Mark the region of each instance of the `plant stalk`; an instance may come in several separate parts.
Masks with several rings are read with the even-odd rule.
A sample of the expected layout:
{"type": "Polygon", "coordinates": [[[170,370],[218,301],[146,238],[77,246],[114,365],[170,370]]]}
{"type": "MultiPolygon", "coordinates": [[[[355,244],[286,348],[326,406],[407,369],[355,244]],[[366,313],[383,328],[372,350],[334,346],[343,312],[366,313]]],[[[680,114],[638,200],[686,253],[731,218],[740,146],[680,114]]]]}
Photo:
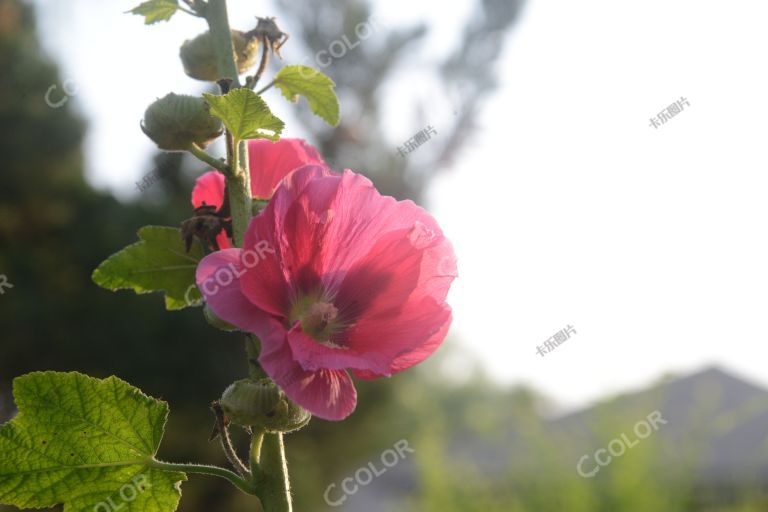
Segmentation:
{"type": "Polygon", "coordinates": [[[262,442],[259,463],[259,479],[254,481],[258,489],[258,494],[265,512],[292,512],[292,502],[290,492],[290,486],[282,433],[266,433],[262,442]]]}
{"type": "Polygon", "coordinates": [[[218,467],[198,464],[180,464],[170,463],[153,460],[148,463],[149,468],[158,469],[164,471],[177,471],[186,473],[203,474],[211,476],[216,476],[228,480],[242,491],[248,494],[256,495],[256,489],[253,482],[244,479],[235,473],[227,469],[218,467]]]}
{"type": "MultiPolygon", "coordinates": [[[[242,248],[244,241],[244,235],[250,221],[252,209],[252,200],[250,188],[250,177],[247,148],[238,140],[234,140],[229,133],[227,139],[232,145],[230,162],[228,162],[232,172],[226,176],[232,222],[234,245],[242,248]]],[[[241,87],[238,74],[228,17],[226,0],[209,0],[206,9],[206,19],[208,23],[215,53],[219,77],[232,80],[232,87],[237,88],[241,87]]]]}
{"type": "MultiPolygon", "coordinates": [[[[254,489],[258,485],[258,493],[264,512],[292,512],[289,482],[282,434],[266,434],[257,430],[253,436],[250,459],[253,480],[247,484],[254,489]]],[[[229,153],[230,157],[229,165],[232,171],[227,176],[227,188],[231,210],[234,244],[242,248],[245,234],[251,215],[252,203],[247,146],[229,134],[227,139],[231,144],[229,153]]],[[[232,87],[241,87],[234,55],[234,51],[228,19],[226,0],[209,0],[205,13],[212,39],[217,60],[219,78],[232,79],[232,87]]],[[[242,479],[231,472],[232,476],[242,479]]]]}

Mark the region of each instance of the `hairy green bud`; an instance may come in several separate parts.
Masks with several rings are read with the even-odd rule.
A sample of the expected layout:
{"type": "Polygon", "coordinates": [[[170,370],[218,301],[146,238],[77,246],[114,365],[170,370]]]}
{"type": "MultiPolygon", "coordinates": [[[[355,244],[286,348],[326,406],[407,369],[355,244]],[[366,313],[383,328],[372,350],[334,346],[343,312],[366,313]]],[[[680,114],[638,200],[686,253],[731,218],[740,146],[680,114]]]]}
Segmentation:
{"type": "MultiPolygon", "coordinates": [[[[199,80],[215,82],[222,78],[218,72],[217,61],[212,39],[210,32],[206,31],[194,38],[183,43],[180,50],[180,56],[185,71],[188,76],[199,80]]],[[[247,36],[243,31],[231,30],[237,70],[241,75],[254,66],[258,56],[259,39],[247,36]]]]}
{"type": "Polygon", "coordinates": [[[311,418],[311,414],[288,399],[284,393],[271,379],[265,378],[256,380],[248,378],[237,381],[226,389],[220,401],[221,406],[227,418],[235,425],[255,427],[262,429],[268,432],[291,432],[299,429],[306,425],[311,418]]]}
{"type": "Polygon", "coordinates": [[[147,108],[141,128],[147,136],[155,142],[160,149],[171,151],[186,151],[193,143],[203,147],[219,136],[223,131],[221,121],[209,114],[209,105],[202,98],[171,93],[162,98],[157,100],[147,108]]]}

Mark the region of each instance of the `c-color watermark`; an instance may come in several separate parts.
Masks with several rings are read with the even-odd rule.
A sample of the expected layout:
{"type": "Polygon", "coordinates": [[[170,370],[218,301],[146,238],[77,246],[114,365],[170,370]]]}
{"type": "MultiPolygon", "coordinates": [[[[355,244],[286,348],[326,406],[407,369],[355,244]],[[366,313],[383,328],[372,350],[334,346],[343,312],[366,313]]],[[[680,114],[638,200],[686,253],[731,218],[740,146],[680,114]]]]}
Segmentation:
{"type": "Polygon", "coordinates": [[[391,448],[384,451],[381,455],[381,462],[384,468],[378,468],[370,461],[366,467],[362,467],[356,470],[353,477],[348,477],[342,480],[340,485],[341,489],[341,494],[336,500],[332,499],[330,495],[338,486],[334,483],[329,485],[324,494],[324,498],[327,504],[334,507],[340,506],[347,500],[349,496],[356,494],[361,488],[368,485],[373,481],[374,477],[378,477],[385,473],[388,469],[393,467],[406,458],[406,453],[415,453],[415,450],[409,447],[407,440],[403,439],[394,444],[394,449],[391,448]]]}
{"type": "MultiPolygon", "coordinates": [[[[358,23],[354,29],[356,40],[352,41],[346,34],[330,43],[327,49],[317,52],[314,59],[317,66],[321,68],[325,68],[331,65],[334,60],[342,58],[350,51],[356,48],[364,41],[372,36],[378,29],[381,25],[379,21],[375,16],[371,16],[368,20],[358,23]]],[[[309,58],[306,58],[300,63],[306,65],[309,58]]]]}
{"type": "Polygon", "coordinates": [[[8,277],[4,274],[0,274],[0,295],[6,294],[5,293],[5,288],[11,289],[15,286],[14,285],[8,281],[8,277]]]}
{"type": "MultiPolygon", "coordinates": [[[[79,88],[74,80],[65,80],[61,85],[63,92],[58,100],[54,101],[53,97],[58,88],[58,86],[54,84],[49,87],[44,97],[46,104],[52,108],[59,108],[66,104],[70,97],[77,95],[79,88]]],[[[59,96],[59,93],[55,94],[59,96]]]]}
{"type": "MultiPolygon", "coordinates": [[[[240,260],[241,265],[239,269],[235,264],[231,263],[224,267],[219,268],[214,274],[201,283],[200,288],[208,297],[217,294],[220,289],[229,285],[235,280],[243,276],[247,270],[254,268],[262,261],[266,259],[266,253],[276,254],[275,248],[274,250],[267,241],[263,240],[255,244],[254,249],[247,249],[242,252],[240,260]]],[[[185,300],[189,306],[194,302],[190,299],[190,295],[197,285],[194,284],[189,286],[185,293],[185,300]]]]}
{"type": "Polygon", "coordinates": [[[97,503],[93,508],[93,512],[116,512],[126,507],[126,504],[133,502],[138,496],[146,490],[152,487],[143,473],[134,477],[129,484],[128,482],[120,488],[117,496],[107,498],[107,500],[97,503]]]}
{"type": "Polygon", "coordinates": [[[651,413],[644,419],[635,424],[633,431],[637,439],[632,444],[626,434],[622,433],[620,437],[612,440],[608,443],[607,448],[601,448],[594,452],[593,456],[597,465],[591,472],[585,472],[583,469],[584,462],[590,459],[590,455],[585,455],[580,458],[576,466],[577,473],[584,478],[592,478],[599,472],[601,468],[610,464],[614,457],[621,457],[627,450],[632,448],[637,445],[639,441],[648,437],[657,430],[659,424],[667,424],[668,422],[662,418],[660,412],[657,410],[651,413]],[[603,454],[607,458],[602,458],[603,454]]]}

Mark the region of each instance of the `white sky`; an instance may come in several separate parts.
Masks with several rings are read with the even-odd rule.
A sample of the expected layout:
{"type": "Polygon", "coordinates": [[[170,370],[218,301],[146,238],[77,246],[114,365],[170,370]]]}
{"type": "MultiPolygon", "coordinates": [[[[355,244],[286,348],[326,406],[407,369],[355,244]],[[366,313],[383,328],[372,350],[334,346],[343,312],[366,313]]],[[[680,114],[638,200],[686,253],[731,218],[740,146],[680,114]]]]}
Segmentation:
{"type": "MultiPolygon", "coordinates": [[[[455,312],[454,337],[479,357],[494,376],[506,383],[525,382],[567,404],[577,406],[609,392],[645,385],[666,371],[690,371],[715,362],[767,386],[765,321],[768,308],[768,188],[765,120],[768,116],[766,52],[768,45],[768,5],[765,1],[657,0],[630,2],[611,0],[531,0],[507,46],[501,69],[502,85],[460,163],[432,189],[430,206],[457,248],[461,275],[450,296],[455,312]],[[545,357],[536,356],[536,346],[569,323],[579,333],[545,357]],[[691,106],[658,129],[650,128],[648,120],[683,95],[691,106]]],[[[74,101],[92,121],[88,149],[90,179],[126,198],[146,167],[152,147],[137,128],[145,106],[172,88],[177,92],[199,92],[199,85],[185,77],[176,57],[180,41],[204,30],[202,22],[183,15],[165,25],[146,28],[139,19],[121,13],[138,1],[36,0],[45,7],[42,26],[48,33],[47,45],[64,64],[63,78],[75,80],[81,89],[74,101]],[[146,80],[148,69],[157,79],[146,80]],[[88,26],[99,18],[101,27],[88,26]]],[[[418,3],[399,0],[379,3],[383,18],[396,22],[401,15],[432,20],[437,31],[430,49],[450,34],[468,2],[462,1],[448,14],[439,0],[418,3]]],[[[254,15],[251,1],[230,0],[233,25],[246,27],[254,15]]],[[[289,118],[291,106],[272,101],[278,115],[289,118]]]]}

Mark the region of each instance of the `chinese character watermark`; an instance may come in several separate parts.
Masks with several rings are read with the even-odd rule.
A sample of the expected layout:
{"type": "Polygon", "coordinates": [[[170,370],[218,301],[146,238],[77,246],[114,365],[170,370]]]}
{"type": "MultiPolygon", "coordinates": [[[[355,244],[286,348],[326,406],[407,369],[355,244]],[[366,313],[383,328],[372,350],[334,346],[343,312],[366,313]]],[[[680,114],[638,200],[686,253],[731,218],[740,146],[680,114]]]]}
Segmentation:
{"type": "Polygon", "coordinates": [[[160,178],[159,174],[157,170],[154,170],[144,176],[141,182],[136,182],[136,188],[140,191],[138,192],[143,192],[156,183],[160,178]]]}
{"type": "Polygon", "coordinates": [[[571,334],[577,334],[573,326],[569,325],[566,328],[562,329],[546,340],[543,346],[537,346],[537,354],[543,357],[547,353],[554,351],[555,348],[569,339],[571,334]]]}
{"type": "Polygon", "coordinates": [[[5,288],[9,289],[13,289],[14,285],[8,281],[8,277],[4,274],[0,274],[0,295],[6,294],[5,293],[5,288]]]}
{"type": "Polygon", "coordinates": [[[431,135],[437,135],[436,130],[431,125],[426,128],[421,130],[405,142],[403,147],[398,147],[398,152],[403,158],[408,153],[413,151],[426,142],[431,139],[431,135]]]}
{"type": "Polygon", "coordinates": [[[680,99],[667,107],[656,116],[650,119],[650,127],[657,129],[660,125],[664,124],[672,118],[684,110],[684,105],[690,106],[689,102],[686,98],[682,97],[680,99]]]}
{"type": "Polygon", "coordinates": [[[341,481],[340,487],[341,495],[332,500],[331,493],[338,486],[334,483],[328,486],[324,494],[324,498],[327,504],[334,507],[340,506],[347,500],[349,496],[356,494],[361,488],[368,485],[373,481],[374,477],[378,477],[385,473],[388,469],[393,467],[406,458],[406,453],[415,453],[415,450],[410,447],[407,440],[403,439],[394,444],[393,448],[388,449],[383,452],[380,457],[383,468],[381,466],[377,467],[373,462],[369,462],[367,466],[359,468],[354,474],[354,477],[348,477],[341,481]]]}
{"type": "MultiPolygon", "coordinates": [[[[54,84],[49,87],[44,97],[46,104],[52,108],[59,108],[66,104],[70,97],[74,96],[78,93],[79,89],[76,82],[72,80],[65,80],[61,85],[63,92],[58,100],[53,99],[55,91],[57,91],[58,86],[54,84]]],[[[55,94],[59,96],[59,93],[55,94]]]]}

